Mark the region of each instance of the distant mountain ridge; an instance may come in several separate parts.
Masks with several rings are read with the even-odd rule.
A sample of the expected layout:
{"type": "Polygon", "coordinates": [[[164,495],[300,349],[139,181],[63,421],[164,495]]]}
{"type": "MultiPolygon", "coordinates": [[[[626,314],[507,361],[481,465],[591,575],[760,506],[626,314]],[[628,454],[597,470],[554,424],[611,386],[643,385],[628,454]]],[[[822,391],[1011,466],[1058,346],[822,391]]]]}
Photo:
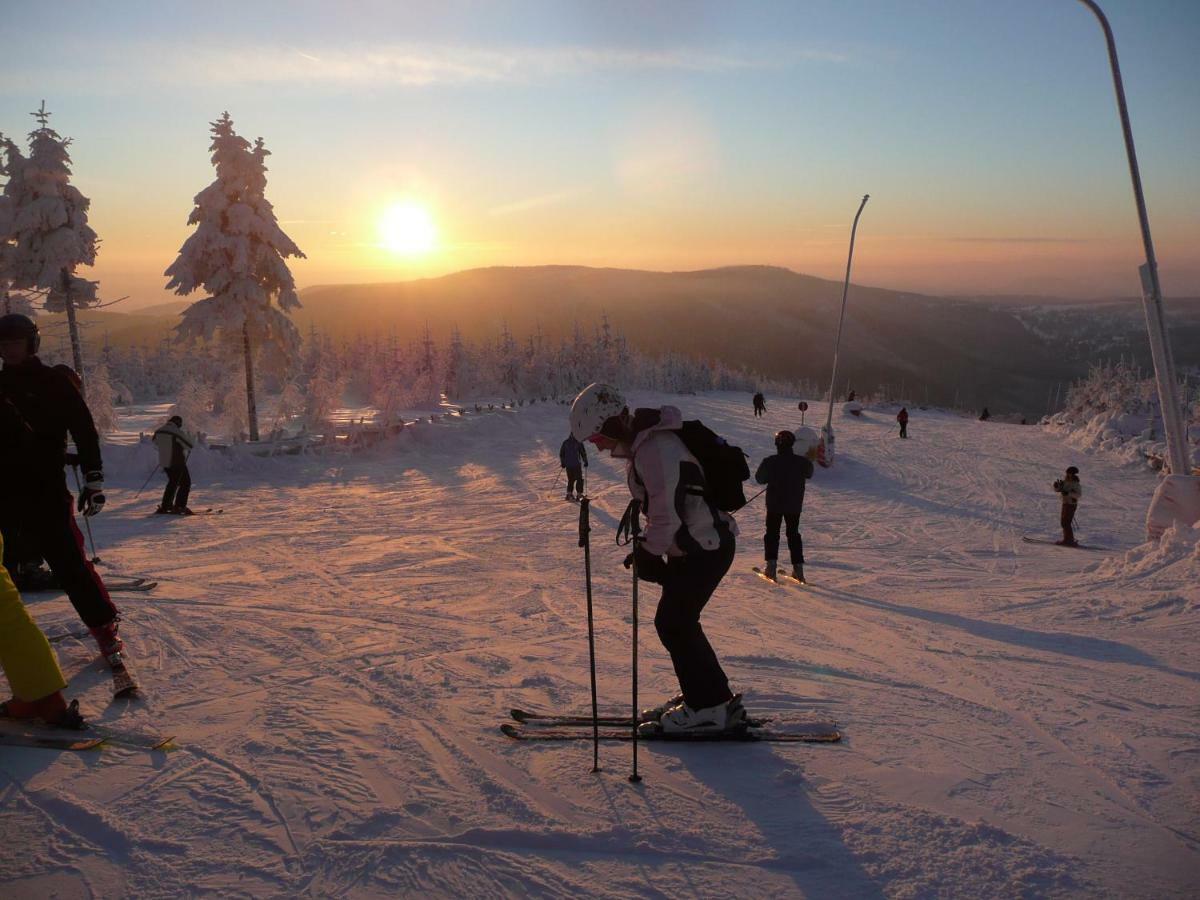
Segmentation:
{"type": "MultiPolygon", "coordinates": [[[[576,324],[590,332],[604,317],[637,348],[715,358],[773,377],[813,380],[824,386],[829,376],[842,284],[773,266],[735,266],[684,272],[661,272],[576,266],[477,268],[439,277],[392,283],[314,286],[300,292],[303,308],[294,315],[297,327],[343,338],[396,334],[404,341],[419,340],[427,325],[435,339],[443,342],[456,327],[467,341],[495,340],[505,326],[519,339],[538,330],[551,342],[570,336],[576,324]]],[[[1091,362],[1123,356],[1150,368],[1141,302],[1121,298],[1088,304],[1056,298],[945,298],[854,284],[849,293],[839,383],[870,393],[885,385],[917,402],[982,406],[1034,416],[1045,412],[1050,388],[1084,374],[1091,362]]],[[[1200,366],[1200,298],[1167,301],[1176,359],[1181,366],[1200,366]]],[[[174,318],[167,303],[164,317],[145,310],[128,315],[102,313],[110,340],[117,343],[167,334],[174,318]]]]}

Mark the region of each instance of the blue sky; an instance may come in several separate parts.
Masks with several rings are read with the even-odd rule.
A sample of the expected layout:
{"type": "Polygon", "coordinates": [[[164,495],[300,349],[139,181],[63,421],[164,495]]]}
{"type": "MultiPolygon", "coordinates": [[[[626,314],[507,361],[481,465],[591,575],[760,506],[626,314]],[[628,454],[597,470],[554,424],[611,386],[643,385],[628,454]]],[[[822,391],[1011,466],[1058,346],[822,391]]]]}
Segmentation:
{"type": "MultiPolygon", "coordinates": [[[[94,277],[138,303],[165,300],[160,275],[185,237],[191,197],[210,181],[207,124],[227,108],[244,135],[263,136],[272,152],[269,194],[284,225],[310,257],[294,267],[300,284],[390,280],[494,264],[574,263],[668,269],[765,262],[833,278],[843,266],[849,221],[863,192],[873,194],[861,228],[855,275],[865,283],[939,293],[1041,292],[1085,296],[1136,293],[1141,250],[1101,30],[1077,0],[898,2],[796,2],[788,3],[59,3],[55,21],[30,4],[6,11],[7,55],[0,62],[0,131],[20,135],[31,128],[29,113],[45,97],[56,129],[74,138],[75,182],[93,201],[92,222],[105,240],[94,277]],[[440,231],[438,249],[419,259],[382,252],[375,228],[384,208],[401,200],[426,206],[440,231]]],[[[1120,52],[1167,292],[1200,294],[1200,2],[1106,2],[1120,52]]]]}

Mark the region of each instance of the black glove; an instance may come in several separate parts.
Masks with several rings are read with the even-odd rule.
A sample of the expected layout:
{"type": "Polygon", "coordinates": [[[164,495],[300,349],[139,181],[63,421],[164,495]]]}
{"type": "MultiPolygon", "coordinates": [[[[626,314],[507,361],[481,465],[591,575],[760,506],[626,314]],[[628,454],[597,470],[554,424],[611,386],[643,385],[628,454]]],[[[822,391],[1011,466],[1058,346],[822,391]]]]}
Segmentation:
{"type": "Polygon", "coordinates": [[[639,579],[645,581],[662,585],[665,581],[667,566],[662,557],[649,553],[639,544],[634,552],[627,555],[624,564],[626,569],[632,568],[636,553],[639,579]]]}
{"type": "Polygon", "coordinates": [[[80,492],[76,508],[87,518],[100,512],[103,508],[106,500],[103,490],[103,474],[97,470],[86,474],[84,486],[80,492]]]}
{"type": "Polygon", "coordinates": [[[1063,480],[1056,480],[1053,484],[1053,489],[1057,492],[1062,492],[1064,484],[1063,480]]]}

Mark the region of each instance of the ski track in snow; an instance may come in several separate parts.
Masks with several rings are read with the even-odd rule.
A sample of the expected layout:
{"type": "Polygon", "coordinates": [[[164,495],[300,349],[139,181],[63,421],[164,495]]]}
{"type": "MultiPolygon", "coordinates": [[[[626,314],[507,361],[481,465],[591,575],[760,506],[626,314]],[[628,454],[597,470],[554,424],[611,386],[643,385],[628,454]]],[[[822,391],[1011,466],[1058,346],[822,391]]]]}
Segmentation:
{"type": "MultiPolygon", "coordinates": [[[[567,408],[543,405],[422,427],[422,440],[346,458],[285,458],[196,487],[197,504],[225,508],[222,517],[148,518],[152,492],[134,502],[139,473],[116,473],[108,511],[93,524],[108,571],[150,574],[161,583],[152,594],[120,594],[125,636],[147,698],[113,705],[91,644],[67,639],[56,646],[72,689],[95,719],[175,733],[180,748],[168,753],[111,748],[84,754],[0,749],[0,820],[8,852],[0,862],[0,891],[8,896],[379,896],[819,896],[874,897],[1187,896],[1200,873],[1198,588],[1146,574],[1105,577],[1105,556],[1023,543],[1022,533],[1055,534],[1058,509],[1048,483],[1073,460],[1083,468],[1082,537],[1120,549],[1138,544],[1153,476],[1071,450],[1041,430],[913,410],[909,441],[897,440],[891,412],[868,409],[862,419],[836,417],[839,459],[811,481],[803,522],[810,587],[764,585],[749,569],[761,561],[762,498],[740,513],[739,556],[703,618],[716,650],[751,711],[837,719],[847,735],[841,745],[651,745],[640,748],[641,786],[628,783],[629,745],[602,745],[602,774],[590,773],[591,744],[516,745],[497,731],[509,707],[586,709],[589,695],[582,554],[577,545],[578,509],[554,482],[567,408]]],[[[601,708],[628,709],[629,581],[611,534],[627,501],[622,465],[602,457],[588,469],[601,708]]],[[[741,394],[634,397],[641,405],[673,401],[761,460],[777,428],[797,426],[782,398],[758,421],[741,394]]],[[[641,605],[641,696],[650,704],[676,689],[652,626],[657,588],[645,585],[641,605]]],[[[42,626],[60,632],[78,626],[63,596],[28,598],[42,626]]]]}

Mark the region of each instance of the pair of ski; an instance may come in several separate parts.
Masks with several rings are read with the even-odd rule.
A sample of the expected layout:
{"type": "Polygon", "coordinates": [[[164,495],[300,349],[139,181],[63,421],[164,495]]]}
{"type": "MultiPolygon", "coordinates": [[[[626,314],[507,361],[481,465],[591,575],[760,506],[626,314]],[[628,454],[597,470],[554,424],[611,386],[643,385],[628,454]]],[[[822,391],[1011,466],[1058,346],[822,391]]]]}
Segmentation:
{"type": "Polygon", "coordinates": [[[150,515],[154,516],[173,516],[181,518],[188,518],[192,516],[207,515],[218,515],[223,513],[223,508],[207,508],[200,510],[192,510],[190,514],[169,512],[165,513],[160,513],[156,511],[150,515]]]}
{"type": "Polygon", "coordinates": [[[166,750],[174,739],[174,735],[165,735],[132,729],[121,729],[99,724],[87,723],[84,728],[78,731],[41,726],[0,718],[0,746],[17,746],[80,752],[97,748],[104,744],[147,750],[166,750]]]}
{"type": "MultiPolygon", "coordinates": [[[[840,741],[841,733],[836,723],[808,721],[783,723],[787,730],[778,730],[765,727],[774,719],[749,719],[742,727],[718,732],[667,732],[660,730],[637,733],[637,741],[688,742],[724,742],[831,743],[840,741]]],[[[593,739],[593,718],[589,715],[557,715],[512,708],[510,715],[514,722],[501,724],[501,731],[510,738],[521,741],[589,741],[593,739]]],[[[597,721],[600,727],[599,738],[605,741],[633,741],[632,717],[600,716],[597,721]]]]}
{"type": "Polygon", "coordinates": [[[1024,542],[1032,544],[1040,544],[1064,547],[1070,549],[1078,549],[1096,551],[1108,551],[1110,548],[1081,544],[1077,543],[1073,545],[1064,544],[1059,541],[1033,537],[1025,534],[1022,538],[1024,542]]]}
{"type": "Polygon", "coordinates": [[[807,581],[803,579],[796,579],[789,570],[777,570],[777,574],[776,578],[769,577],[766,572],[758,567],[752,567],[753,572],[760,578],[773,584],[782,585],[785,581],[800,586],[807,586],[807,581]]]}

